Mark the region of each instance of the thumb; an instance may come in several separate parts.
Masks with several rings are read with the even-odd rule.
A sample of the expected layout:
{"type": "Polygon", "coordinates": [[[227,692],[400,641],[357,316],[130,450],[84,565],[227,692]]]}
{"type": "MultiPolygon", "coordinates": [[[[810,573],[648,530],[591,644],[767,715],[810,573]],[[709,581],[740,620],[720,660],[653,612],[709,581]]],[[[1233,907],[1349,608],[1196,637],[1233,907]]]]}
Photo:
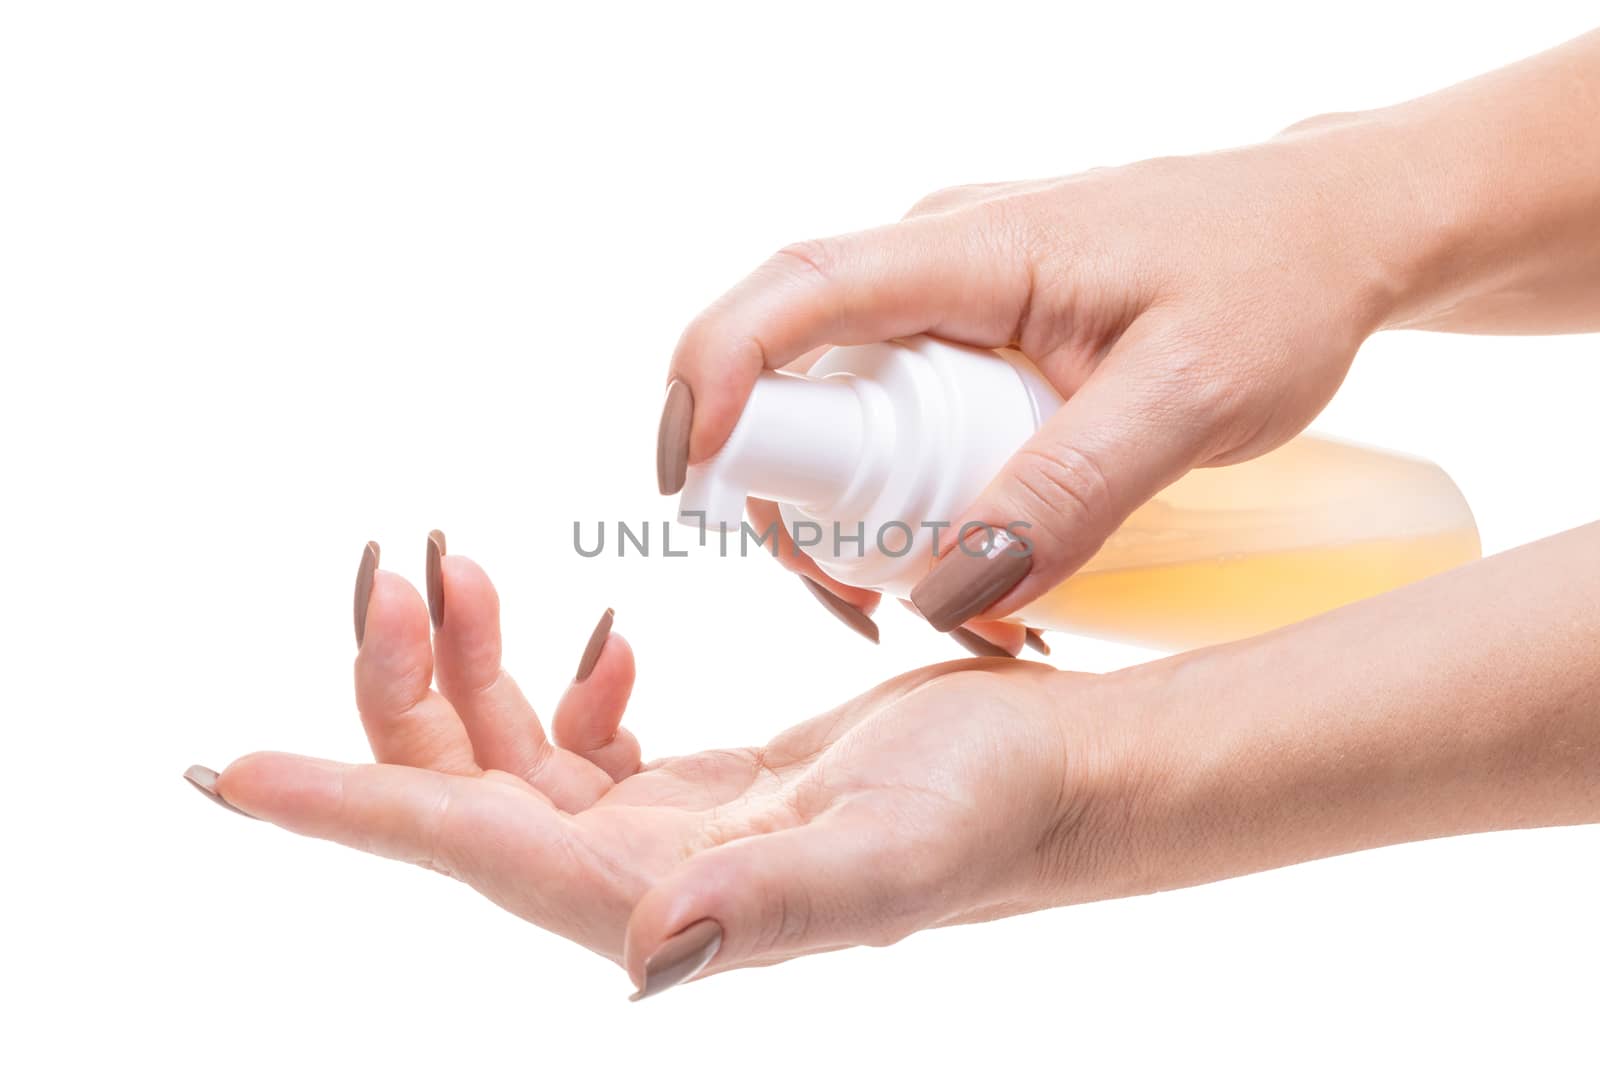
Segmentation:
{"type": "Polygon", "coordinates": [[[1191,355],[1175,350],[1177,335],[1149,314],[1134,323],[1083,386],[1016,453],[954,528],[961,534],[909,594],[911,601],[936,630],[948,633],[980,614],[1000,619],[1035,600],[1086,562],[1131,512],[1207,456],[1215,427],[1225,419],[1210,401],[1219,392],[1182,370],[1198,365],[1191,355]]]}
{"type": "Polygon", "coordinates": [[[651,888],[635,906],[626,931],[624,964],[638,988],[632,1000],[648,997],[709,972],[771,963],[810,952],[862,944],[887,945],[926,925],[924,914],[934,900],[935,881],[914,853],[887,840],[883,823],[835,810],[805,825],[739,839],[696,854],[651,888]]]}

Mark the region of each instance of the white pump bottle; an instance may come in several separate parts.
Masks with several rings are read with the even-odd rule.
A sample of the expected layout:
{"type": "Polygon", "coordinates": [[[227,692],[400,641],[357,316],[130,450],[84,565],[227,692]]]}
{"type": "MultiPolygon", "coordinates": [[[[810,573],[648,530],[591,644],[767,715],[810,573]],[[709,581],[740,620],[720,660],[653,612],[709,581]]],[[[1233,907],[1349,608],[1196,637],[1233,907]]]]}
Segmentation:
{"type": "MultiPolygon", "coordinates": [[[[1194,470],[1138,509],[1083,568],[1014,617],[1035,627],[1072,631],[1166,649],[1185,648],[1255,634],[1424,577],[1479,556],[1478,535],[1468,505],[1444,471],[1426,462],[1305,434],[1264,456],[1230,467],[1194,470]]],[[[764,372],[726,445],[710,461],[690,467],[679,503],[680,521],[739,532],[748,495],[778,501],[785,526],[824,572],[842,582],[905,597],[955,535],[950,527],[1011,456],[1064,402],[1025,356],[982,350],[922,337],[831,350],[805,375],[764,372]]]]}

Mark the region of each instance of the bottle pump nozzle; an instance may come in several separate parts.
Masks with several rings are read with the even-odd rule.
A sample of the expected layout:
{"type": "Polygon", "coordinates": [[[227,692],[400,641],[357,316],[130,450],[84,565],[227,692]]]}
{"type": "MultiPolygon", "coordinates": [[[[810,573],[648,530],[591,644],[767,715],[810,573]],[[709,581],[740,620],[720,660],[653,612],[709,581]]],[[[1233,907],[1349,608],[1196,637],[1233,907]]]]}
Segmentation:
{"type": "Polygon", "coordinates": [[[721,450],[709,460],[689,468],[679,502],[679,521],[716,530],[722,525],[737,531],[743,517],[746,497],[753,496],[825,511],[849,490],[860,467],[866,442],[870,383],[850,375],[816,378],[780,372],[764,372],[758,379],[737,426],[721,450]]]}

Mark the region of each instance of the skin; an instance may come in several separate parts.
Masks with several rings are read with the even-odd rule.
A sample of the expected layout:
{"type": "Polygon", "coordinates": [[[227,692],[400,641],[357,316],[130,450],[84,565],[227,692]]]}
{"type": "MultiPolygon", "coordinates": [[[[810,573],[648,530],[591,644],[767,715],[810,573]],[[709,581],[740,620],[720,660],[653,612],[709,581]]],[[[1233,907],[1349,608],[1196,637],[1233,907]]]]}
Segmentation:
{"type": "Polygon", "coordinates": [[[231,805],[290,830],[421,865],[465,881],[505,909],[620,962],[640,984],[645,959],[672,934],[705,917],[720,922],[726,937],[707,974],[857,944],[887,945],[919,929],[1203,882],[1343,852],[1444,834],[1600,821],[1600,545],[1597,523],[1260,637],[1097,677],[1004,659],[965,660],[911,671],[758,747],[716,750],[639,765],[637,744],[617,726],[634,676],[629,646],[613,632],[592,675],[561,698],[551,741],[499,662],[497,599],[483,571],[462,556],[445,560],[448,621],[430,643],[424,602],[399,576],[379,572],[356,671],[357,702],[379,765],[350,765],[279,753],[253,753],[225,769],[217,787],[231,805]],[[427,687],[432,673],[455,701],[427,687]]]}
{"type": "MultiPolygon", "coordinates": [[[[268,752],[241,758],[216,785],[228,803],[280,826],[449,873],[520,916],[618,960],[640,984],[646,959],[672,935],[707,917],[725,931],[708,973],[857,944],[886,944],[922,928],[1203,882],[1348,851],[1446,834],[1600,821],[1600,524],[1594,524],[1259,637],[1096,677],[992,658],[937,665],[901,676],[764,744],[639,764],[639,744],[619,725],[633,680],[632,652],[613,632],[590,676],[561,697],[549,736],[501,665],[497,598],[484,572],[459,555],[444,559],[445,626],[431,635],[423,599],[394,574],[376,574],[356,674],[357,703],[379,765],[350,765],[268,752]]],[[[989,613],[1004,616],[1078,565],[1135,504],[1191,466],[1243,460],[1295,434],[1335,390],[1363,337],[1386,326],[1509,332],[1600,328],[1600,35],[1394,110],[1314,120],[1262,146],[1040,182],[937,193],[894,228],[787,249],[689,328],[673,364],[696,388],[691,458],[706,459],[723,441],[759,368],[788,365],[814,347],[926,331],[980,345],[1020,344],[1071,397],[1061,414],[1005,471],[968,518],[1037,516],[1041,564],[989,613]]]]}
{"type": "Polygon", "coordinates": [[[548,739],[532,707],[501,668],[497,594],[480,568],[463,556],[443,560],[446,622],[431,636],[423,598],[398,575],[377,573],[355,671],[357,704],[378,765],[349,765],[278,753],[247,755],[224,770],[217,787],[230,804],[298,833],[326,838],[456,876],[508,910],[628,965],[637,982],[644,957],[665,938],[702,916],[715,916],[727,932],[716,969],[862,942],[887,943],[923,926],[1042,907],[1046,843],[1063,815],[1062,784],[1098,775],[1092,752],[1068,744],[1044,682],[1059,674],[1039,664],[985,660],[936,665],[902,676],[761,746],[712,751],[640,765],[638,744],[619,724],[633,681],[633,654],[619,633],[611,633],[590,676],[561,697],[548,739]],[[827,904],[811,924],[801,901],[827,904]]]}
{"type": "MultiPolygon", "coordinates": [[[[1415,328],[1492,334],[1600,330],[1600,88],[1599,33],[1423,99],[1376,111],[1313,118],[1262,144],[1198,156],[1158,159],[1056,179],[963,186],[926,196],[899,224],[785,247],[694,320],[677,345],[669,374],[690,384],[696,404],[688,459],[703,462],[722,447],[762,369],[807,367],[816,346],[863,343],[922,332],[982,347],[1014,346],[1033,359],[1069,402],[1012,460],[956,524],[1028,522],[1033,558],[1030,574],[980,615],[995,620],[1015,613],[1083,565],[1132,510],[1193,467],[1231,464],[1264,453],[1300,432],[1336,392],[1363,340],[1382,328],[1415,328]]],[[[806,570],[865,611],[876,606],[876,594],[840,585],[806,570]]],[[[984,635],[1015,650],[1021,632],[989,623],[984,635]]],[[[769,503],[755,502],[756,524],[776,515],[769,503]]]]}

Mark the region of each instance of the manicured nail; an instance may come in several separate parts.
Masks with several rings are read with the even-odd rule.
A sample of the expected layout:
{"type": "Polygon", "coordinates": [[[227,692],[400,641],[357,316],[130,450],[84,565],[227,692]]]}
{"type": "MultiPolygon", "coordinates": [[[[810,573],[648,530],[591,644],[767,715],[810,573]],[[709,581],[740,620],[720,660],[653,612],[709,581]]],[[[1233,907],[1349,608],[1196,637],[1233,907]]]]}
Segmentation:
{"type": "Polygon", "coordinates": [[[998,645],[991,642],[966,627],[959,627],[948,634],[974,656],[987,657],[1015,658],[1015,654],[998,645]]]}
{"type": "Polygon", "coordinates": [[[435,529],[428,536],[426,563],[426,589],[430,615],[435,631],[443,626],[445,611],[445,599],[442,581],[442,559],[446,552],[446,540],[443,532],[435,529]]]}
{"type": "Polygon", "coordinates": [[[356,640],[359,649],[363,641],[372,587],[380,556],[380,546],[374,541],[369,541],[364,549],[356,581],[354,596],[354,623],[356,640]]]}
{"type": "Polygon", "coordinates": [[[799,576],[811,594],[836,618],[856,632],[875,644],[879,643],[879,629],[877,624],[863,611],[842,598],[809,576],[799,576]]]}
{"type": "Polygon", "coordinates": [[[216,787],[218,772],[200,765],[194,765],[185,770],[184,779],[215,803],[230,811],[252,819],[258,819],[222,798],[216,787]]]}
{"type": "Polygon", "coordinates": [[[675,377],[669,384],[666,394],[658,432],[657,472],[660,493],[664,495],[676,494],[682,489],[686,475],[694,410],[694,399],[688,383],[675,377]]]}
{"type": "Polygon", "coordinates": [[[1025,628],[1025,634],[1024,641],[1026,645],[1043,655],[1050,655],[1050,646],[1043,640],[1042,631],[1035,628],[1025,628]]]}
{"type": "Polygon", "coordinates": [[[612,627],[614,616],[614,610],[608,607],[595,627],[583,652],[573,681],[579,683],[587,679],[592,672],[600,657],[612,627]]]}
{"type": "Polygon", "coordinates": [[[646,960],[644,967],[644,980],[640,988],[630,997],[630,1001],[637,1001],[654,995],[693,978],[714,958],[720,947],[724,930],[715,920],[705,919],[695,923],[669,938],[646,960]]]}
{"type": "Polygon", "coordinates": [[[1021,552],[1020,540],[1001,528],[975,529],[965,544],[954,546],[913,589],[909,598],[927,621],[939,632],[950,632],[995,603],[1026,576],[1031,566],[1033,556],[1021,552]]]}

